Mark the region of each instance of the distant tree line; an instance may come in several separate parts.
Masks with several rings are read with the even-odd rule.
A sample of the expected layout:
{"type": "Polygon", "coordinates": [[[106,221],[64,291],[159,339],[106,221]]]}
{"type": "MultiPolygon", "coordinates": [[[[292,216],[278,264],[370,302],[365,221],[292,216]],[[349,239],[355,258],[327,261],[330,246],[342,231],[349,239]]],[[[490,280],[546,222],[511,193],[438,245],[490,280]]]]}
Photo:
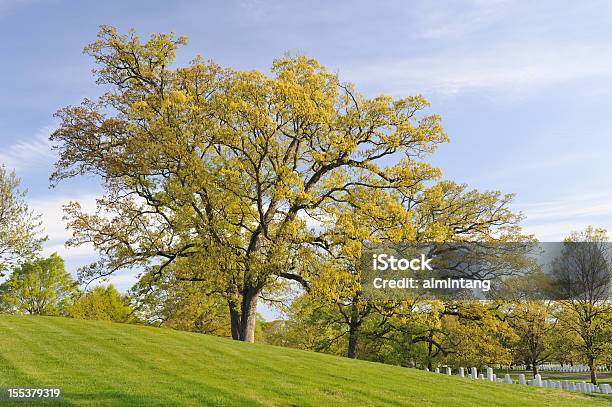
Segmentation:
{"type": "Polygon", "coordinates": [[[106,320],[118,322],[133,322],[137,321],[128,296],[119,293],[114,286],[110,285],[105,287],[98,286],[86,292],[82,292],[70,274],[65,269],[63,260],[54,252],[50,257],[29,260],[14,269],[7,280],[0,285],[0,312],[11,314],[20,314],[54,316],[63,316],[84,319],[106,320]]]}

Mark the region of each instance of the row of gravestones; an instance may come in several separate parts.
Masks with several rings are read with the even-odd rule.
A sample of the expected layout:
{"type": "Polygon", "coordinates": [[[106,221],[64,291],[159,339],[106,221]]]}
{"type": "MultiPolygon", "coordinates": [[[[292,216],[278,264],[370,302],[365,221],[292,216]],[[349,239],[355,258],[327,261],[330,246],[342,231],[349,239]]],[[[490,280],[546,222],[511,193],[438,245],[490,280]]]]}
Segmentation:
{"type": "MultiPolygon", "coordinates": [[[[567,365],[563,366],[559,365],[541,365],[537,368],[541,371],[553,371],[573,373],[587,372],[591,371],[589,367],[585,365],[577,365],[571,366],[567,365]]],[[[512,366],[512,370],[528,370],[526,365],[516,365],[512,366]]],[[[608,368],[605,366],[598,366],[595,370],[603,372],[608,371],[608,368]]]]}
{"type": "MultiPolygon", "coordinates": [[[[491,367],[486,369],[486,376],[482,373],[479,374],[477,368],[473,367],[467,374],[464,368],[460,366],[458,373],[460,377],[466,377],[472,379],[477,379],[510,384],[516,383],[526,385],[542,387],[555,388],[569,391],[592,392],[607,394],[612,394],[612,387],[608,384],[595,385],[583,381],[579,382],[565,381],[542,380],[540,374],[536,374],[533,380],[526,380],[525,374],[518,374],[518,381],[516,382],[511,378],[510,374],[505,374],[504,378],[498,378],[491,367]]],[[[452,375],[452,367],[446,366],[446,375],[452,375]]],[[[434,372],[440,374],[440,368],[436,368],[434,372]]]]}
{"type": "MultiPolygon", "coordinates": [[[[570,372],[574,373],[579,372],[589,372],[590,368],[585,365],[568,366],[552,365],[542,365],[539,370],[545,371],[549,371],[570,372]]],[[[598,366],[594,369],[597,371],[601,371],[603,372],[608,370],[606,366],[598,366]]]]}

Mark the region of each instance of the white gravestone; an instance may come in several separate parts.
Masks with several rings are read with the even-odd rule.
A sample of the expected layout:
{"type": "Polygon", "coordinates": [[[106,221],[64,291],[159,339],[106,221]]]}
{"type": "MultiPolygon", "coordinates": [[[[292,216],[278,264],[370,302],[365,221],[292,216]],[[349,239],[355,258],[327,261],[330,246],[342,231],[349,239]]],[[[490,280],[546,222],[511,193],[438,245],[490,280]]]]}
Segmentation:
{"type": "Polygon", "coordinates": [[[542,381],[541,376],[540,374],[536,374],[533,381],[534,381],[534,386],[537,386],[542,387],[542,381]]]}

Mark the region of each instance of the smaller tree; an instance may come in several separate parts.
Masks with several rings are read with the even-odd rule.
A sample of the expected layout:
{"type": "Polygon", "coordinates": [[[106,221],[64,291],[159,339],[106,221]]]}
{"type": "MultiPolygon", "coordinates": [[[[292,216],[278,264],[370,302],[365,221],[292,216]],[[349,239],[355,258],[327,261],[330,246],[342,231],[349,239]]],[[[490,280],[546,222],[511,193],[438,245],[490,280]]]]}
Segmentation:
{"type": "Polygon", "coordinates": [[[228,298],[210,287],[208,281],[189,281],[184,279],[183,275],[192,275],[190,268],[194,266],[192,259],[185,259],[169,266],[166,273],[160,275],[158,266],[152,268],[142,275],[139,281],[131,290],[139,317],[151,324],[167,327],[172,329],[224,336],[231,336],[227,302],[228,298]]]}
{"type": "Polygon", "coordinates": [[[41,223],[39,217],[30,211],[24,199],[26,191],[19,191],[20,181],[14,172],[9,173],[4,166],[0,164],[0,278],[3,274],[2,271],[14,266],[17,261],[29,258],[40,250],[43,239],[38,236],[40,231],[41,223]]]}
{"type": "Polygon", "coordinates": [[[581,340],[579,336],[573,331],[565,329],[558,324],[555,330],[551,334],[551,347],[553,352],[550,360],[558,361],[562,365],[573,365],[583,360],[583,356],[581,355],[580,346],[581,340]]]}
{"type": "Polygon", "coordinates": [[[583,232],[574,232],[564,240],[563,248],[559,257],[555,259],[553,272],[557,280],[563,282],[560,286],[560,295],[564,294],[566,299],[559,302],[561,306],[557,317],[563,329],[574,333],[580,338],[579,347],[582,357],[589,366],[591,374],[591,382],[596,385],[597,381],[596,365],[607,359],[612,349],[612,345],[609,340],[609,324],[612,317],[612,303],[610,302],[612,290],[612,252],[606,230],[589,227],[583,232]]]}
{"type": "MultiPolygon", "coordinates": [[[[268,325],[265,330],[266,342],[273,345],[281,346],[339,355],[346,355],[348,343],[348,328],[335,303],[307,293],[303,293],[295,298],[286,311],[286,319],[282,321],[276,321],[268,325]]],[[[359,356],[363,358],[363,353],[359,356]]]]}
{"type": "Polygon", "coordinates": [[[117,322],[135,322],[134,311],[130,304],[129,297],[120,293],[112,284],[106,287],[98,286],[82,295],[68,308],[68,315],[74,318],[94,320],[105,320],[117,322]]]}
{"type": "Polygon", "coordinates": [[[551,313],[552,303],[541,301],[520,301],[511,305],[512,309],[507,319],[517,335],[519,339],[516,344],[515,351],[515,359],[524,361],[529,366],[531,366],[534,377],[538,374],[538,366],[552,357],[554,353],[552,342],[554,338],[553,334],[556,326],[556,322],[551,313]]]}
{"type": "Polygon", "coordinates": [[[11,313],[23,313],[41,315],[59,315],[64,313],[73,296],[78,293],[77,285],[65,268],[64,261],[57,253],[53,253],[49,258],[42,258],[26,262],[14,270],[7,281],[0,285],[0,302],[4,311],[11,313]]]}

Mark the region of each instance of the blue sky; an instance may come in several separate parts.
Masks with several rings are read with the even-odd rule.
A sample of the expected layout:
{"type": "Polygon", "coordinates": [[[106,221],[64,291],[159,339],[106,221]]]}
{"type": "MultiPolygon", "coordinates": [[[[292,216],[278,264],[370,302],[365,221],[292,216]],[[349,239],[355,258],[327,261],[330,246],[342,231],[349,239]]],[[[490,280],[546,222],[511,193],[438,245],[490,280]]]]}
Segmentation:
{"type": "MultiPolygon", "coordinates": [[[[99,191],[94,179],[80,179],[49,191],[48,178],[55,159],[46,139],[56,124],[52,116],[57,109],[100,93],[91,77],[91,61],[81,53],[83,46],[94,40],[99,24],[109,24],[124,30],[134,27],[143,38],[154,32],[174,31],[189,38],[189,44],[178,56],[182,64],[197,54],[236,68],[267,70],[272,60],[289,50],[313,56],[369,96],[381,93],[404,96],[421,93],[432,102],[431,111],[441,114],[452,143],[443,146],[433,158],[447,178],[482,189],[494,189],[518,194],[513,208],[526,214],[525,228],[543,241],[559,240],[570,231],[591,224],[612,229],[612,19],[612,3],[604,1],[437,1],[326,2],[254,1],[203,2],[191,1],[124,1],[76,2],[45,0],[0,0],[0,161],[15,169],[28,190],[31,206],[42,214],[50,238],[45,251],[59,251],[72,271],[96,258],[90,248],[68,250],[62,246],[68,235],[61,219],[61,204],[76,199],[91,207],[99,191]]],[[[130,286],[134,275],[122,274],[112,280],[123,289],[130,286]]]]}

